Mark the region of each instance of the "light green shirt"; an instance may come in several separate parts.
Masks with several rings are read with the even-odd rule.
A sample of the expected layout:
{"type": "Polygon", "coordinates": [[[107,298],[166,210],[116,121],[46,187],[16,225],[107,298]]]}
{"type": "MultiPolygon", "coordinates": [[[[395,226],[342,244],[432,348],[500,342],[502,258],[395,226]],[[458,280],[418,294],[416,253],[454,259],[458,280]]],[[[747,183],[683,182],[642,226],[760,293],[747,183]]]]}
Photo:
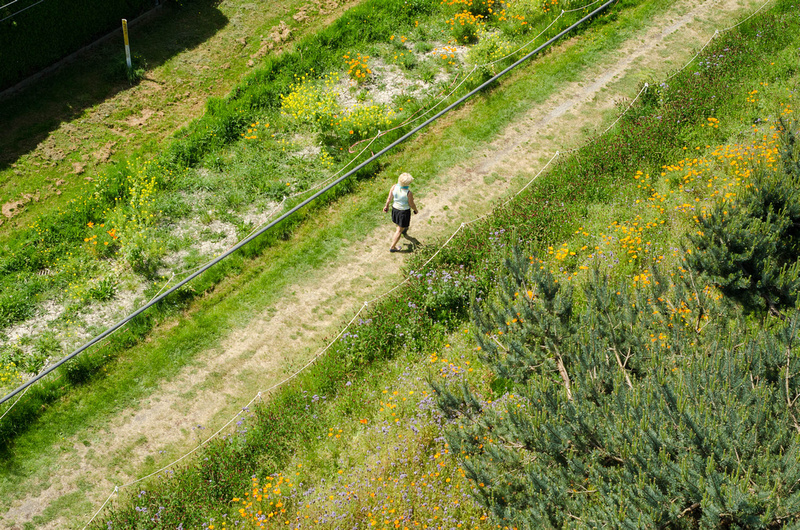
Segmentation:
{"type": "Polygon", "coordinates": [[[395,185],[392,190],[393,198],[393,208],[399,210],[409,210],[410,208],[408,200],[409,187],[402,187],[398,185],[395,185]]]}

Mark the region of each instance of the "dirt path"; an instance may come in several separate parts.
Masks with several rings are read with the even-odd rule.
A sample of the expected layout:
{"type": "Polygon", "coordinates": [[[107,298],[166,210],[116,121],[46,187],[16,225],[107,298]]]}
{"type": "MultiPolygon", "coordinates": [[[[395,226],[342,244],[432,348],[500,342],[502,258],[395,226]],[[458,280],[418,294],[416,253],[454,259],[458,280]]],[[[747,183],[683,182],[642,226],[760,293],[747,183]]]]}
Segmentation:
{"type": "MultiPolygon", "coordinates": [[[[297,367],[312,356],[322,337],[335,335],[342,320],[371,298],[402,280],[398,273],[402,261],[387,253],[390,227],[382,227],[341,253],[341,259],[294,286],[294,291],[281,308],[270,308],[223,340],[222,346],[198,355],[199,359],[133,410],[122,412],[97,434],[91,448],[77,439],[71,441],[74,451],[60,458],[57,468],[50,471],[48,485],[39,496],[16,500],[3,520],[24,524],[57,502],[60,497],[77,492],[91,500],[95,510],[116,485],[136,478],[143,462],[168,463],[175,454],[182,454],[196,444],[195,427],[203,425],[207,434],[226,421],[261,388],[266,388],[286,375],[287,366],[297,367]]],[[[671,9],[671,17],[653,23],[645,33],[629,41],[610,63],[596,65],[584,74],[584,82],[571,84],[550,100],[533,109],[505,130],[482,152],[442,176],[435,186],[419,192],[420,214],[413,220],[415,237],[427,241],[448,236],[460,222],[481,213],[519,181],[516,175],[534,175],[559,148],[571,147],[582,139],[580,127],[598,128],[603,115],[619,101],[631,99],[643,75],[658,79],[667,71],[663,57],[671,57],[675,68],[691,58],[691,50],[704,44],[716,28],[727,25],[742,8],[752,10],[763,3],[750,0],[709,0],[702,2],[678,1],[671,9]],[[485,175],[497,175],[491,185],[484,184],[485,175]]],[[[53,520],[46,528],[82,527],[91,515],[83,521],[53,520]]]]}

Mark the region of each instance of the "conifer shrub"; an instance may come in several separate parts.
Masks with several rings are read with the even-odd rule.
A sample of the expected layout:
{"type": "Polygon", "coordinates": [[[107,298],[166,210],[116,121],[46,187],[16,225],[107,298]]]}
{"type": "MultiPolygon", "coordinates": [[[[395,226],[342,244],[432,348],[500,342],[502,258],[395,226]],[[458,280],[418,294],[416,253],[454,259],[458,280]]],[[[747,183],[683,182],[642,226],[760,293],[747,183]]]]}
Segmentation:
{"type": "Polygon", "coordinates": [[[655,272],[648,285],[631,288],[625,283],[615,283],[596,271],[579,296],[518,250],[506,263],[508,274],[501,279],[497,297],[484,307],[474,306],[473,320],[484,361],[509,390],[498,401],[487,401],[466,384],[452,389],[433,383],[441,410],[455,422],[446,437],[470,479],[478,486],[477,499],[509,527],[524,528],[599,526],[638,528],[762,528],[800,521],[800,430],[797,398],[800,393],[798,342],[800,312],[791,309],[785,322],[773,318],[767,331],[751,330],[729,314],[729,308],[695,287],[697,279],[690,273],[678,284],[655,272]]]}
{"type": "Polygon", "coordinates": [[[791,126],[784,133],[784,144],[780,166],[773,168],[763,166],[756,169],[748,188],[731,200],[721,198],[707,215],[699,217],[699,232],[687,236],[697,250],[686,255],[690,266],[699,271],[727,296],[753,311],[765,308],[775,315],[795,305],[800,287],[800,175],[798,174],[797,148],[791,126]]]}

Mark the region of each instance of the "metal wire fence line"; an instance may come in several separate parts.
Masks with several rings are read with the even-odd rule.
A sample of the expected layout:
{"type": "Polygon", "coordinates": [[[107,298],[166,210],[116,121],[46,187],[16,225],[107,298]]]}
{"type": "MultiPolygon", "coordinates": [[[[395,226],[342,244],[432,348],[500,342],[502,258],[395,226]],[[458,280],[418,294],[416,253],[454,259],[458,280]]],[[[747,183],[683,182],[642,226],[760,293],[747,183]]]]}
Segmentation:
{"type": "Polygon", "coordinates": [[[102,340],[147,310],[247,244],[330,190],[343,181],[415,135],[420,131],[447,113],[462,104],[566,35],[582,24],[606,9],[618,0],[610,0],[585,16],[520,59],[457,100],[358,165],[256,232],[245,238],[228,250],[182,280],[174,286],[110,327],[68,355],[52,365],[39,374],[0,399],[0,405],[49,374],[59,367],[90,347],[102,340]]]}

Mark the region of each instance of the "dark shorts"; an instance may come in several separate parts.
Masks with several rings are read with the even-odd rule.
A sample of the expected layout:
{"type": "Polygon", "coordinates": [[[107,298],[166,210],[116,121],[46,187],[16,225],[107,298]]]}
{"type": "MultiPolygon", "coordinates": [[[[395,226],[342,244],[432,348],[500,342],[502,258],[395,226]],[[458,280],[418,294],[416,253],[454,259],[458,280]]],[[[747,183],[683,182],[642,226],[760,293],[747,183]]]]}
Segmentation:
{"type": "Polygon", "coordinates": [[[410,225],[411,213],[411,209],[405,210],[399,210],[392,207],[392,219],[393,223],[402,228],[408,228],[410,225]]]}

